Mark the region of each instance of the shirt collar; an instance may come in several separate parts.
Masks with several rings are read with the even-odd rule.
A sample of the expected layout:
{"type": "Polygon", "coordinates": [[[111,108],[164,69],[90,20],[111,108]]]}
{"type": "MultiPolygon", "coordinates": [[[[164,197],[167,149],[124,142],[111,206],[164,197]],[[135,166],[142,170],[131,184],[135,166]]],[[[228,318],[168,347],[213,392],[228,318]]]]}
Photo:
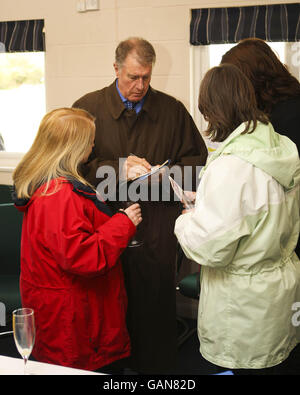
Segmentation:
{"type": "Polygon", "coordinates": [[[124,97],[118,87],[118,79],[116,79],[116,87],[120,97],[123,103],[126,102],[127,99],[124,97]]]}
{"type": "MultiPolygon", "coordinates": [[[[135,105],[134,110],[136,111],[137,115],[141,110],[143,106],[145,98],[145,96],[135,105]]],[[[118,87],[118,79],[116,79],[116,88],[121,99],[124,104],[128,99],[125,98],[122,94],[118,87]]]]}
{"type": "MultiPolygon", "coordinates": [[[[117,89],[116,79],[111,85],[107,87],[105,92],[105,96],[109,111],[110,111],[114,119],[118,119],[121,115],[126,109],[120,96],[117,89]]],[[[156,98],[157,93],[150,85],[148,91],[144,98],[143,111],[146,111],[150,118],[154,121],[157,119],[158,113],[158,104],[156,98]]]]}

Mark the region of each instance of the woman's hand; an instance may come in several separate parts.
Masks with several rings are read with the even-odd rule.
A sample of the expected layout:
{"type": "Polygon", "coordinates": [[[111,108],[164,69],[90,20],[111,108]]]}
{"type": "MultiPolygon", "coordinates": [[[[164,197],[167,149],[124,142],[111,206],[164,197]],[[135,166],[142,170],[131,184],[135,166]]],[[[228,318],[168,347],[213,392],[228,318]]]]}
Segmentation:
{"type": "Polygon", "coordinates": [[[131,221],[132,221],[135,226],[138,226],[141,221],[142,221],[141,210],[140,205],[137,203],[135,203],[128,207],[124,210],[127,215],[131,221]]]}
{"type": "Polygon", "coordinates": [[[190,191],[184,191],[185,196],[194,204],[196,199],[196,192],[190,191]]]}
{"type": "Polygon", "coordinates": [[[182,212],[182,214],[184,214],[194,209],[190,206],[195,204],[196,196],[196,192],[190,191],[184,191],[184,196],[182,200],[182,203],[184,207],[184,209],[182,212]],[[188,203],[187,205],[187,201],[188,199],[188,203]]]}

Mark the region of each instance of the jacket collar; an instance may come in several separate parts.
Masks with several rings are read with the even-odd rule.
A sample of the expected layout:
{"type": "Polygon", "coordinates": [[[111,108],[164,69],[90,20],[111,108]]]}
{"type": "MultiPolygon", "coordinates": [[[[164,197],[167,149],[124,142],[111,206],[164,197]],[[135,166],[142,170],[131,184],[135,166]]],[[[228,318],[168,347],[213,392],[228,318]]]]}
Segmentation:
{"type": "Polygon", "coordinates": [[[111,217],[113,214],[107,204],[103,201],[102,201],[100,196],[90,187],[82,183],[75,179],[68,179],[68,180],[73,186],[73,191],[79,195],[80,195],[92,201],[100,211],[111,217]]]}
{"type": "MultiPolygon", "coordinates": [[[[116,80],[111,84],[111,85],[107,87],[105,94],[106,101],[110,112],[112,116],[115,120],[119,119],[123,113],[126,109],[118,92],[116,86],[116,80]]],[[[145,111],[154,122],[157,118],[158,114],[159,107],[158,109],[158,104],[156,98],[156,91],[149,86],[141,112],[145,111]]]]}

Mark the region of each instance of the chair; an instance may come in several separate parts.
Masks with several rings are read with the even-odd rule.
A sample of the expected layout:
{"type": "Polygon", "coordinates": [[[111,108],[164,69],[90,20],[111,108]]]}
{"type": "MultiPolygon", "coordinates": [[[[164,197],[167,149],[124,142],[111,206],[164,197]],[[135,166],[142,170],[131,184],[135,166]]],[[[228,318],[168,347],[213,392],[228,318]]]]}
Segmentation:
{"type": "Polygon", "coordinates": [[[21,300],[19,288],[20,264],[20,254],[21,232],[23,215],[15,208],[10,196],[10,187],[6,186],[0,185],[0,245],[0,302],[4,304],[6,311],[6,315],[10,320],[12,311],[21,306],[21,300]],[[6,199],[6,203],[2,201],[6,199]]]}
{"type": "MultiPolygon", "coordinates": [[[[180,292],[183,296],[194,299],[199,299],[200,293],[200,265],[199,270],[193,273],[189,274],[180,280],[177,285],[176,290],[180,292]]],[[[177,316],[177,320],[183,327],[183,331],[178,338],[177,342],[178,346],[180,346],[197,331],[197,326],[192,328],[191,329],[189,325],[185,319],[177,316]]],[[[177,268],[177,275],[178,277],[181,268],[184,256],[184,253],[181,248],[179,243],[177,243],[177,256],[176,260],[177,268]]]]}
{"type": "Polygon", "coordinates": [[[5,203],[13,203],[11,195],[12,190],[12,186],[10,185],[8,185],[0,184],[0,204],[5,203]]]}

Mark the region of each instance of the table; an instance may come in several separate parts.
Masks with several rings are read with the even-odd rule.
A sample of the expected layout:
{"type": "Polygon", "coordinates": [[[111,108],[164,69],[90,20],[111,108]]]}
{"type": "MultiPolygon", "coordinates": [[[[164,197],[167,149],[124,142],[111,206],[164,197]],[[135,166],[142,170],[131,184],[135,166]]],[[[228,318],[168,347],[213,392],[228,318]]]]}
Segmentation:
{"type": "MultiPolygon", "coordinates": [[[[98,373],[85,370],[76,369],[45,363],[28,360],[26,369],[26,373],[30,375],[102,375],[102,373],[98,373]]],[[[0,355],[0,375],[24,375],[24,364],[23,359],[19,358],[14,358],[0,355]]]]}

